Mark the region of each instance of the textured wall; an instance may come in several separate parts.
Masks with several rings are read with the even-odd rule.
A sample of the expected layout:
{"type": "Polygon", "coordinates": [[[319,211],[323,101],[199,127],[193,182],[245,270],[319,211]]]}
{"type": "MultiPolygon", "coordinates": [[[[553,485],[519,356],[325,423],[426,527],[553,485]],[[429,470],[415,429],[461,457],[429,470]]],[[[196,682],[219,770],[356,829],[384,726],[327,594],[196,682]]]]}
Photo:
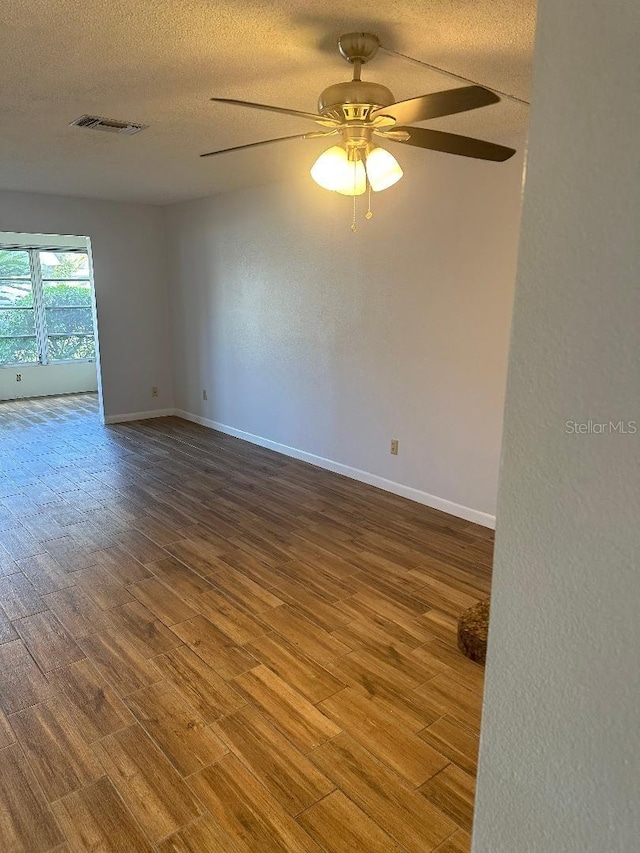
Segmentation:
{"type": "Polygon", "coordinates": [[[165,251],[162,210],[156,207],[23,193],[0,192],[0,230],[35,233],[76,234],[90,237],[93,257],[105,415],[110,416],[172,407],[171,347],[169,326],[165,251]],[[151,386],[159,387],[159,398],[151,398],[151,386]]]}
{"type": "Polygon", "coordinates": [[[374,199],[374,218],[368,223],[361,219],[356,235],[350,232],[350,200],[319,189],[305,176],[294,182],[237,192],[165,208],[171,252],[170,285],[174,326],[176,404],[179,408],[246,432],[359,469],[481,513],[494,514],[508,338],[518,230],[522,161],[518,157],[505,164],[487,164],[441,155],[402,151],[407,178],[374,199]],[[400,441],[399,457],[389,455],[391,437],[400,441]]]}
{"type": "Polygon", "coordinates": [[[498,534],[474,846],[474,853],[626,853],[637,850],[640,831],[640,708],[638,680],[640,588],[640,435],[603,432],[592,424],[640,420],[640,373],[638,367],[640,316],[640,146],[638,37],[640,9],[636,1],[541,0],[529,156],[514,311],[498,516],[498,534]],[[583,434],[565,421],[586,423],[583,434]]]}

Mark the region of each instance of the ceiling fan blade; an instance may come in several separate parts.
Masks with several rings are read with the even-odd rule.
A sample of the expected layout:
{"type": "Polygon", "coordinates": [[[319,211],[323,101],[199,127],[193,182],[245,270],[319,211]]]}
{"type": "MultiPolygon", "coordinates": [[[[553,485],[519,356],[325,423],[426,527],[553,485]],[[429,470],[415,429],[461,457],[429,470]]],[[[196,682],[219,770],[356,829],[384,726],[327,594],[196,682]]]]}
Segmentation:
{"type": "Polygon", "coordinates": [[[388,139],[396,141],[405,142],[410,138],[410,133],[406,130],[398,130],[394,129],[389,131],[380,131],[374,130],[374,134],[381,139],[388,139]]]}
{"type": "Polygon", "coordinates": [[[290,115],[295,117],[307,119],[328,127],[335,127],[341,123],[335,119],[317,114],[285,108],[262,104],[233,99],[219,98],[210,98],[213,102],[230,104],[240,106],[267,111],[290,115]]]}
{"type": "Polygon", "coordinates": [[[485,160],[502,162],[510,158],[516,153],[515,149],[510,148],[486,141],[430,129],[414,127],[398,127],[394,130],[409,132],[409,138],[404,142],[389,136],[390,141],[436,151],[485,160]]]}
{"type": "Polygon", "coordinates": [[[334,130],[318,131],[312,131],[304,134],[304,139],[310,139],[323,138],[333,136],[339,133],[339,129],[332,129],[334,130]]]}
{"type": "Polygon", "coordinates": [[[269,144],[294,139],[304,139],[308,134],[297,134],[291,136],[281,137],[255,142],[250,143],[229,148],[210,152],[200,155],[202,158],[231,152],[269,144]]]}
{"type": "Polygon", "coordinates": [[[499,102],[500,98],[493,92],[483,87],[474,85],[420,96],[385,107],[381,107],[372,114],[374,118],[378,116],[392,116],[398,123],[407,124],[445,116],[486,106],[499,102]]]}

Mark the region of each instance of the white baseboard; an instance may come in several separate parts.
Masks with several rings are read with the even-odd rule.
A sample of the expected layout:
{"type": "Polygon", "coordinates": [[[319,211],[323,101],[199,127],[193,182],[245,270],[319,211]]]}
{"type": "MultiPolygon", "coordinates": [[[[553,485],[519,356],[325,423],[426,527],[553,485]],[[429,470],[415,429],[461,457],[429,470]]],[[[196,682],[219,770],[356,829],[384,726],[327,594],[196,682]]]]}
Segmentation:
{"type": "Polygon", "coordinates": [[[277,452],[384,490],[440,511],[491,529],[495,529],[496,517],[487,513],[473,509],[365,471],[270,440],[176,408],[172,413],[181,418],[277,452]]]}
{"type": "Polygon", "coordinates": [[[114,415],[106,415],[104,418],[104,424],[113,424],[162,417],[171,416],[175,414],[175,410],[171,408],[172,409],[160,409],[143,412],[129,413],[114,415]]]}

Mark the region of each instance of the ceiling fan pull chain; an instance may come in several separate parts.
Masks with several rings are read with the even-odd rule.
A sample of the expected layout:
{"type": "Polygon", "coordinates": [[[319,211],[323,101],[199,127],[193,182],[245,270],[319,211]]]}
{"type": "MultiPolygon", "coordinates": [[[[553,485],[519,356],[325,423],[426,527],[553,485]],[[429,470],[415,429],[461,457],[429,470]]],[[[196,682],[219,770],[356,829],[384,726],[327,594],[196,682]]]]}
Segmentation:
{"type": "Polygon", "coordinates": [[[370,182],[368,182],[368,209],[365,215],[365,219],[369,220],[373,217],[373,213],[371,209],[372,189],[370,182]]]}
{"type": "Polygon", "coordinates": [[[357,175],[357,160],[354,160],[353,163],[354,181],[353,204],[353,213],[351,229],[354,234],[357,230],[356,215],[357,210],[356,203],[357,175]]]}

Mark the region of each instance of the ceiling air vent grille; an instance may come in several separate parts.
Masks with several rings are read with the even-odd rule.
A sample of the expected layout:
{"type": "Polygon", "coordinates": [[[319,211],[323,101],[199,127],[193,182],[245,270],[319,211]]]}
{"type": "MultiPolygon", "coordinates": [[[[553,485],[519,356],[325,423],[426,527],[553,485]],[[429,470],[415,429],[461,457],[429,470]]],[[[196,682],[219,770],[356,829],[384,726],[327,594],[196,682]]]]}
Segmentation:
{"type": "Polygon", "coordinates": [[[122,135],[132,135],[146,129],[148,125],[122,121],[96,116],[85,114],[70,123],[73,126],[119,134],[122,135]]]}

